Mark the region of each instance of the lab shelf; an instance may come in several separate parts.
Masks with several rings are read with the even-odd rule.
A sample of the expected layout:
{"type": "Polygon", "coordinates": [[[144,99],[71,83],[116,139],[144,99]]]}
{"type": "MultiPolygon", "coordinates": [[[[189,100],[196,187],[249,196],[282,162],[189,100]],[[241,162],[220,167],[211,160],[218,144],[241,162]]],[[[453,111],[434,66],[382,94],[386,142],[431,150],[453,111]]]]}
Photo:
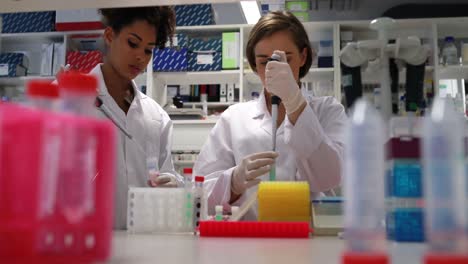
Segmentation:
{"type": "MultiPolygon", "coordinates": [[[[207,106],[210,107],[216,107],[229,106],[237,103],[235,102],[207,102],[207,106]]],[[[184,106],[203,106],[203,103],[199,102],[184,102],[184,106]]]]}
{"type": "Polygon", "coordinates": [[[193,72],[154,72],[153,76],[156,82],[161,82],[165,84],[177,84],[179,85],[184,84],[188,85],[193,84],[208,84],[231,83],[237,83],[239,80],[239,70],[224,70],[220,71],[215,71],[193,72]]]}
{"type": "Polygon", "coordinates": [[[24,76],[20,77],[0,77],[0,85],[15,86],[23,86],[27,81],[39,79],[44,80],[55,80],[55,76],[24,76]]]}
{"type": "Polygon", "coordinates": [[[451,65],[447,66],[439,66],[439,78],[442,79],[468,79],[468,65],[451,65]]]}

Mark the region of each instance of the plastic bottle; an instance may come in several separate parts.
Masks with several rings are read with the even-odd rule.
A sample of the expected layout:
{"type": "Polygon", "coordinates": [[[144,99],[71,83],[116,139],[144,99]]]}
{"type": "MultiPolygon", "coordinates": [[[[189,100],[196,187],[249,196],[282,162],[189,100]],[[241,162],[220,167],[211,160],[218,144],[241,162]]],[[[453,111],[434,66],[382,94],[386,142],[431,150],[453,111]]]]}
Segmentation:
{"type": "Polygon", "coordinates": [[[58,81],[60,89],[61,110],[65,112],[69,112],[80,115],[89,116],[95,116],[96,111],[94,106],[95,104],[97,92],[97,80],[95,76],[82,74],[77,72],[68,71],[61,74],[58,81]]]}
{"type": "MultiPolygon", "coordinates": [[[[61,212],[70,223],[78,223],[87,215],[91,213],[95,210],[94,193],[96,177],[99,177],[99,173],[96,169],[96,159],[97,141],[94,128],[90,126],[85,118],[72,118],[72,122],[63,124],[61,139],[61,161],[59,165],[58,194],[57,200],[61,212]]],[[[73,72],[64,72],[59,77],[59,81],[61,105],[61,110],[75,115],[79,115],[87,117],[93,117],[95,112],[94,104],[96,99],[97,81],[96,77],[73,72]]]]}
{"type": "Polygon", "coordinates": [[[362,98],[356,102],[346,130],[346,140],[344,176],[345,212],[345,238],[347,242],[347,249],[350,254],[357,253],[364,255],[375,255],[384,256],[386,239],[385,236],[384,220],[385,216],[384,189],[384,138],[385,134],[384,125],[381,117],[373,105],[362,98]]]}
{"type": "Polygon", "coordinates": [[[27,96],[29,105],[37,109],[40,109],[53,111],[57,110],[58,105],[59,91],[58,85],[49,81],[43,80],[33,80],[27,83],[27,96]]]}
{"type": "Polygon", "coordinates": [[[457,65],[459,64],[459,60],[458,51],[456,47],[454,41],[455,43],[454,37],[450,36],[449,36],[445,38],[445,42],[443,47],[442,49],[442,53],[443,63],[446,65],[457,65]]]}
{"type": "Polygon", "coordinates": [[[432,109],[424,121],[423,130],[423,160],[424,182],[426,229],[430,252],[449,254],[466,253],[466,209],[466,183],[464,167],[464,123],[460,115],[456,113],[453,104],[447,99],[438,98],[434,100],[432,109]]]}

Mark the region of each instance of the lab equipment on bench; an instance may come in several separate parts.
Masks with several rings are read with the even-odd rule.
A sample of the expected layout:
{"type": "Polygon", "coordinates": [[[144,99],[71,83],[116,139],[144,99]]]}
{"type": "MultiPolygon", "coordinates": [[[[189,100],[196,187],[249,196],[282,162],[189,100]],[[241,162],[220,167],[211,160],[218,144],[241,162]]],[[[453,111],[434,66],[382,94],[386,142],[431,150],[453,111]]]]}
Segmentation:
{"type": "Polygon", "coordinates": [[[394,42],[389,44],[388,30],[394,27],[394,20],[387,18],[380,18],[372,21],[370,27],[378,31],[379,39],[375,40],[367,40],[356,42],[350,42],[341,50],[340,55],[343,70],[342,85],[345,91],[347,104],[350,108],[358,98],[362,96],[361,68],[367,64],[371,64],[377,68],[380,79],[380,88],[381,92],[380,107],[384,120],[389,120],[393,113],[398,113],[398,107],[395,87],[398,83],[398,72],[394,65],[395,59],[400,60],[406,63],[407,72],[406,73],[406,107],[407,111],[414,112],[423,105],[423,94],[425,63],[429,54],[429,48],[421,43],[420,39],[416,37],[398,38],[394,42]]]}
{"type": "Polygon", "coordinates": [[[314,230],[314,235],[338,235],[338,233],[343,231],[343,212],[342,208],[343,202],[343,198],[334,196],[326,196],[328,197],[323,197],[313,200],[311,209],[312,217],[312,226],[314,230]]]}
{"type": "Polygon", "coordinates": [[[195,183],[193,197],[194,197],[193,210],[193,223],[194,233],[195,235],[199,226],[199,222],[202,220],[206,220],[208,218],[207,203],[207,198],[203,187],[204,177],[202,176],[196,176],[195,179],[195,183]]]}
{"type": "Polygon", "coordinates": [[[423,192],[423,179],[420,145],[420,137],[402,136],[400,137],[392,137],[387,143],[387,166],[388,170],[386,174],[386,221],[387,239],[399,242],[423,242],[425,239],[424,225],[423,192]]]}
{"type": "Polygon", "coordinates": [[[431,111],[424,121],[423,132],[423,167],[425,177],[424,188],[426,203],[426,227],[429,250],[425,257],[426,263],[468,263],[467,235],[466,188],[466,176],[464,160],[464,123],[460,115],[456,114],[453,104],[445,99],[438,98],[434,101],[431,111]],[[458,262],[449,262],[457,259],[458,262]]]}
{"type": "Polygon", "coordinates": [[[242,221],[238,222],[224,221],[201,221],[199,229],[201,237],[243,237],[274,238],[309,238],[310,231],[309,222],[264,222],[242,221]]]}
{"type": "Polygon", "coordinates": [[[62,111],[90,117],[94,117],[96,113],[94,107],[96,98],[98,83],[97,78],[91,75],[83,74],[73,71],[65,71],[58,76],[58,84],[60,88],[61,109],[62,111]]]}
{"type": "MultiPolygon", "coordinates": [[[[57,201],[62,208],[67,219],[72,222],[78,222],[94,210],[95,202],[94,200],[93,179],[100,172],[96,170],[96,136],[93,132],[91,127],[85,126],[73,128],[65,124],[62,135],[61,146],[61,155],[64,159],[59,165],[59,197],[57,201]],[[76,160],[81,161],[79,166],[76,165],[76,160]]],[[[59,75],[60,97],[62,105],[62,111],[74,114],[89,117],[96,117],[94,105],[97,91],[97,80],[95,76],[81,74],[76,72],[68,71],[59,75]]]]}
{"type": "Polygon", "coordinates": [[[310,191],[309,184],[305,182],[273,181],[275,182],[260,182],[258,189],[258,221],[283,221],[287,222],[292,221],[301,221],[310,223],[310,191]]]}
{"type": "Polygon", "coordinates": [[[386,242],[384,220],[385,214],[384,205],[384,141],[385,133],[383,121],[375,108],[364,99],[360,99],[355,104],[348,122],[345,134],[346,146],[344,160],[344,190],[345,204],[344,209],[345,213],[344,222],[346,245],[346,250],[342,257],[342,263],[389,263],[385,248],[386,242]]]}
{"type": "Polygon", "coordinates": [[[192,215],[193,207],[193,199],[191,195],[191,191],[184,188],[144,188],[130,187],[128,194],[128,201],[127,230],[131,233],[188,233],[193,231],[192,215]]]}
{"type": "Polygon", "coordinates": [[[58,85],[47,80],[32,80],[27,83],[27,90],[26,92],[28,100],[28,105],[32,106],[33,108],[46,110],[53,111],[57,111],[58,109],[59,88],[58,85]]]}
{"type": "Polygon", "coordinates": [[[8,166],[0,166],[0,237],[0,257],[4,263],[83,263],[103,261],[109,258],[111,248],[115,166],[115,128],[110,122],[96,119],[33,109],[5,103],[0,105],[0,164],[8,164],[8,166]],[[61,164],[67,164],[72,172],[81,170],[91,158],[96,172],[89,180],[92,190],[88,192],[81,192],[83,176],[76,180],[76,173],[62,173],[61,164]],[[95,140],[95,147],[88,151],[95,151],[84,156],[69,151],[69,140],[77,143],[82,142],[79,131],[88,130],[95,140]],[[80,201],[94,201],[92,211],[85,210],[86,217],[79,217],[75,214],[70,215],[71,209],[81,208],[75,199],[62,198],[65,180],[70,180],[79,191],[66,189],[80,201]],[[67,131],[77,132],[76,137],[67,131]]]}

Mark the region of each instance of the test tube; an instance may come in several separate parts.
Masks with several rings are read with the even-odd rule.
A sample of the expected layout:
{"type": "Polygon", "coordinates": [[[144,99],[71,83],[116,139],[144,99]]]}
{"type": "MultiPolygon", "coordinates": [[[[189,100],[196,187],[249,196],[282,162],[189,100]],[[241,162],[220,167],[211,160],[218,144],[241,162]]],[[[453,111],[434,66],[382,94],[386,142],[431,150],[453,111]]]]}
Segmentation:
{"type": "Polygon", "coordinates": [[[464,123],[461,117],[456,112],[452,103],[445,99],[437,98],[434,102],[431,111],[424,121],[423,128],[423,161],[425,204],[426,228],[426,234],[428,241],[430,254],[436,255],[445,254],[467,255],[466,216],[466,183],[464,167],[464,141],[463,137],[464,123]]]}
{"type": "Polygon", "coordinates": [[[57,104],[59,96],[59,90],[58,85],[47,80],[32,80],[27,83],[27,96],[29,105],[37,109],[49,110],[52,111],[57,110],[57,104]]]}
{"type": "Polygon", "coordinates": [[[157,168],[158,159],[155,157],[150,157],[146,160],[148,175],[148,181],[152,184],[154,183],[156,179],[159,175],[157,168]]]}
{"type": "Polygon", "coordinates": [[[183,170],[184,184],[185,188],[191,189],[192,187],[192,177],[193,169],[191,168],[184,168],[183,170]]]}
{"type": "Polygon", "coordinates": [[[223,207],[222,205],[219,205],[215,206],[215,220],[218,221],[222,221],[223,219],[223,207]]]}
{"type": "MultiPolygon", "coordinates": [[[[100,175],[96,170],[96,155],[97,141],[94,129],[84,118],[72,118],[69,123],[64,123],[62,130],[61,151],[61,160],[59,167],[58,191],[59,195],[57,199],[60,211],[70,223],[78,223],[86,216],[95,210],[94,196],[95,180],[100,175]]],[[[96,96],[97,84],[97,78],[91,75],[86,75],[75,72],[64,72],[59,76],[60,98],[62,103],[61,108],[64,112],[68,112],[72,114],[90,117],[94,116],[94,104],[96,96]]]]}
{"type": "Polygon", "coordinates": [[[344,174],[345,214],[345,237],[348,251],[344,254],[343,263],[351,263],[354,256],[359,256],[359,258],[376,257],[384,263],[386,262],[385,246],[386,244],[384,222],[385,217],[384,190],[384,125],[381,117],[374,107],[363,98],[356,102],[346,129],[346,141],[344,174]]]}
{"type": "Polygon", "coordinates": [[[196,176],[195,178],[194,195],[194,205],[193,222],[194,232],[196,235],[196,230],[198,229],[200,220],[206,220],[207,216],[206,208],[207,208],[206,201],[203,188],[204,177],[202,176],[196,176]]]}

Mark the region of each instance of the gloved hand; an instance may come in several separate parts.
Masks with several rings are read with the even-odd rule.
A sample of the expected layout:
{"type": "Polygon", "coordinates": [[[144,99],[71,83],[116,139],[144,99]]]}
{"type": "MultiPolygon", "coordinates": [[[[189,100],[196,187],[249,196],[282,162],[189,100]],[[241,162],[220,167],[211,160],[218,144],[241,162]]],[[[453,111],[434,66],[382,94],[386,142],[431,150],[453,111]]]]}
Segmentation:
{"type": "Polygon", "coordinates": [[[151,172],[149,176],[148,185],[151,187],[176,187],[178,186],[177,177],[169,173],[163,173],[155,172],[151,172]]]}
{"type": "Polygon", "coordinates": [[[286,54],[282,51],[275,50],[273,54],[276,54],[280,56],[280,61],[272,61],[268,62],[266,68],[265,73],[265,77],[266,89],[271,93],[281,98],[284,106],[288,114],[293,113],[296,111],[306,102],[303,96],[295,78],[289,65],[287,62],[286,54]]]}
{"type": "Polygon", "coordinates": [[[273,165],[278,154],[272,151],[267,152],[261,152],[255,153],[244,158],[239,165],[237,165],[233,172],[231,180],[231,191],[235,194],[241,195],[247,189],[261,182],[261,180],[256,178],[269,172],[271,163],[273,165]]]}

